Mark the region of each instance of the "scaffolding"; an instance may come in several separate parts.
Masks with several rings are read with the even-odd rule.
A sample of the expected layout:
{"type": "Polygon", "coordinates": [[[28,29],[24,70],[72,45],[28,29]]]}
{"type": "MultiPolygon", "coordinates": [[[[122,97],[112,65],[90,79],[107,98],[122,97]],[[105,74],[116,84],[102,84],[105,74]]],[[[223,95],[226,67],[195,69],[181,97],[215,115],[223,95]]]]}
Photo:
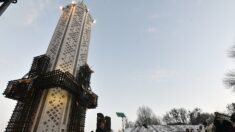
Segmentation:
{"type": "Polygon", "coordinates": [[[70,118],[68,126],[68,131],[71,132],[84,132],[85,125],[86,109],[86,108],[78,104],[80,103],[77,102],[77,98],[75,97],[73,97],[72,100],[71,107],[72,105],[71,109],[71,113],[74,113],[70,115],[70,118]]]}
{"type": "Polygon", "coordinates": [[[71,132],[84,132],[86,111],[88,109],[92,109],[97,107],[97,103],[98,97],[96,94],[91,91],[90,84],[90,78],[92,71],[87,64],[81,67],[78,72],[77,77],[74,76],[68,72],[63,72],[60,70],[56,70],[47,72],[48,67],[50,59],[45,55],[40,55],[42,56],[35,57],[32,64],[31,68],[28,74],[21,79],[9,81],[6,89],[3,94],[8,98],[18,101],[11,118],[6,128],[6,132],[13,132],[17,131],[26,132],[30,131],[31,126],[35,117],[43,91],[50,88],[59,87],[67,91],[72,94],[72,105],[69,123],[68,127],[71,132]]]}
{"type": "Polygon", "coordinates": [[[60,70],[53,70],[55,71],[47,72],[47,73],[40,76],[35,80],[35,87],[46,89],[47,88],[59,87],[68,91],[78,98],[77,100],[79,100],[80,104],[81,105],[89,109],[96,108],[98,96],[91,91],[91,90],[84,86],[84,85],[87,86],[89,85],[85,83],[83,85],[83,81],[81,81],[77,79],[71,74],[69,72],[65,72],[65,73],[60,70]]]}

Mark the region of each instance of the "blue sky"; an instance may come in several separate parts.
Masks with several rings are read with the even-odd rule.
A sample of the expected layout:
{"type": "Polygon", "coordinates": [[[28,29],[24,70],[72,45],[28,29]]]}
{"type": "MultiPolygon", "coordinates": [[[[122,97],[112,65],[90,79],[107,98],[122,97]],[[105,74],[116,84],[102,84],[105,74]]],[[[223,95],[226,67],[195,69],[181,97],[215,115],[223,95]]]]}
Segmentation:
{"type": "MultiPolygon", "coordinates": [[[[233,102],[235,98],[234,94],[231,89],[226,89],[222,81],[228,71],[234,69],[234,64],[232,59],[227,57],[228,49],[234,44],[235,36],[235,1],[231,0],[152,0],[146,1],[142,0],[86,0],[85,2],[88,6],[92,15],[96,20],[96,24],[93,26],[88,61],[92,68],[95,72],[92,77],[92,90],[99,95],[98,106],[96,110],[88,110],[86,124],[86,131],[94,130],[96,125],[96,113],[101,112],[112,117],[112,126],[115,131],[121,128],[121,119],[116,117],[115,112],[119,111],[124,112],[131,121],[135,121],[137,108],[142,105],[146,105],[153,109],[156,115],[160,116],[173,107],[183,107],[191,110],[196,106],[202,108],[205,112],[224,111],[227,104],[233,102]]],[[[66,5],[72,1],[33,0],[35,1],[24,0],[11,5],[0,19],[0,74],[0,86],[2,93],[7,84],[7,81],[20,78],[29,70],[33,57],[45,53],[58,20],[60,13],[59,6],[66,5]]],[[[3,131],[9,119],[16,102],[0,96],[1,113],[0,126],[0,131],[3,131]]]]}

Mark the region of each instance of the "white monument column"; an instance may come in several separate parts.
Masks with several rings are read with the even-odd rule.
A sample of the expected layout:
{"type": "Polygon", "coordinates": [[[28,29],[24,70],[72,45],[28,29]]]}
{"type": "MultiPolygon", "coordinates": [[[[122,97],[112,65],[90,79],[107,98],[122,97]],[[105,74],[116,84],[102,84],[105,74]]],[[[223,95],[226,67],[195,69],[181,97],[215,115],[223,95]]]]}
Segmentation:
{"type": "MultiPolygon", "coordinates": [[[[88,11],[87,7],[82,3],[84,2],[80,2],[76,4],[71,4],[67,6],[63,7],[61,16],[54,33],[49,46],[47,50],[46,54],[50,59],[48,71],[59,70],[63,72],[70,72],[75,78],[80,66],[86,64],[87,60],[88,50],[90,37],[91,27],[93,20],[88,11]]],[[[63,132],[67,131],[71,105],[71,98],[72,94],[63,89],[59,87],[55,87],[53,88],[45,89],[42,97],[33,123],[32,132],[63,132]]]]}

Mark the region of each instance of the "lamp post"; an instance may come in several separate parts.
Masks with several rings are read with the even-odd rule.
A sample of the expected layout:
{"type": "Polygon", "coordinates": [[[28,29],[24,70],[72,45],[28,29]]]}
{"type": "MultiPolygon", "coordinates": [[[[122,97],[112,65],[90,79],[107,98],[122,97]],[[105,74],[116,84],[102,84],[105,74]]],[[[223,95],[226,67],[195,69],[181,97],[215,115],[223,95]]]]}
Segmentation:
{"type": "Polygon", "coordinates": [[[122,131],[124,132],[124,118],[126,118],[125,114],[121,112],[116,112],[116,114],[117,116],[122,118],[122,131]]]}

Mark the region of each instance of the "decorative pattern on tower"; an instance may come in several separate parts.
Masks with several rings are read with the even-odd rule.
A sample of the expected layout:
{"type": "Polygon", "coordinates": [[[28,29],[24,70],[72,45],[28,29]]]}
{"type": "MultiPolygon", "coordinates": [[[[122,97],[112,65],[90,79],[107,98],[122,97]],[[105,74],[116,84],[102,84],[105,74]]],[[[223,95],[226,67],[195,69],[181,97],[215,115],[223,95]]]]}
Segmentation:
{"type": "Polygon", "coordinates": [[[6,129],[7,132],[13,132],[21,130],[23,132],[63,132],[67,131],[72,132],[83,132],[84,129],[86,110],[90,108],[96,108],[98,96],[91,91],[90,84],[90,78],[92,71],[87,64],[87,59],[90,36],[92,22],[94,21],[90,15],[86,6],[83,2],[76,4],[71,4],[63,8],[61,16],[54,33],[49,46],[45,55],[35,57],[31,69],[27,75],[21,79],[10,81],[4,93],[3,94],[7,97],[18,101],[8,125],[6,129]]]}

